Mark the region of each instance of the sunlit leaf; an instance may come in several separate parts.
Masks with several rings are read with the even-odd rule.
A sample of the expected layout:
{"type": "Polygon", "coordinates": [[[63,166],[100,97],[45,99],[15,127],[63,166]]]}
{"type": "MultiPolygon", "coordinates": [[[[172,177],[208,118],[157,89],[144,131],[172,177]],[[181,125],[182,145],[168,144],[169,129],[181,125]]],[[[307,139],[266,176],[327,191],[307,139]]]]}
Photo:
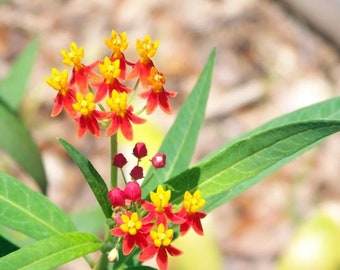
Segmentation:
{"type": "Polygon", "coordinates": [[[312,106],[272,121],[272,124],[266,124],[255,131],[251,132],[247,135],[235,140],[231,143],[226,145],[203,161],[180,175],[175,177],[166,183],[173,191],[173,195],[174,203],[180,204],[185,190],[194,191],[199,188],[207,201],[205,210],[209,211],[221,205],[250,187],[265,177],[315,145],[323,139],[332,134],[340,131],[340,119],[339,115],[340,99],[336,98],[325,102],[316,106],[312,106]]]}
{"type": "Polygon", "coordinates": [[[0,222],[1,224],[35,239],[42,239],[57,234],[75,231],[75,227],[68,216],[63,211],[50,201],[43,195],[33,190],[14,178],[0,171],[0,222]]]}
{"type": "Polygon", "coordinates": [[[13,270],[46,270],[66,263],[72,260],[98,250],[102,245],[101,241],[94,235],[86,233],[75,232],[73,233],[68,233],[56,235],[50,237],[39,241],[7,255],[7,256],[0,258],[0,269],[13,270]]]}

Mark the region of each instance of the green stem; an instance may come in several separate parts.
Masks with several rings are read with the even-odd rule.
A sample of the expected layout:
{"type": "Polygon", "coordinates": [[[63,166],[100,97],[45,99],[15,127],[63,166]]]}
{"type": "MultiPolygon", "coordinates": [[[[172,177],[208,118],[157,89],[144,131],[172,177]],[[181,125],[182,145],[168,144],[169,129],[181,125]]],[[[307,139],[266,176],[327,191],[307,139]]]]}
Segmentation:
{"type": "Polygon", "coordinates": [[[97,264],[95,268],[95,270],[107,270],[108,266],[108,260],[106,256],[108,255],[106,254],[110,251],[110,247],[109,249],[108,245],[110,241],[111,234],[110,233],[110,229],[108,226],[107,228],[104,243],[104,244],[101,250],[101,254],[97,264]]]}
{"type": "Polygon", "coordinates": [[[111,135],[110,142],[110,161],[111,171],[110,175],[111,179],[111,188],[113,188],[117,186],[117,184],[118,172],[117,167],[114,166],[112,162],[112,159],[115,154],[117,154],[118,145],[117,140],[117,134],[116,134],[112,136],[111,135]]]}

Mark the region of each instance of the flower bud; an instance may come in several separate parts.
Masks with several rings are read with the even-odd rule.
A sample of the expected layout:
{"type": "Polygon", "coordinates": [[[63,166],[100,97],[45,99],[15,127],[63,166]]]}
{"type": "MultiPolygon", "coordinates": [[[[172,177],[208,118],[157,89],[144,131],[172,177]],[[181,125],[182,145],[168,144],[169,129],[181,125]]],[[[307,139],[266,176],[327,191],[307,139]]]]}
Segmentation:
{"type": "Polygon", "coordinates": [[[108,254],[107,258],[109,262],[113,263],[118,261],[119,257],[119,254],[117,248],[113,248],[108,254]]]}
{"type": "Polygon", "coordinates": [[[138,142],[133,149],[133,155],[137,157],[139,159],[140,159],[146,156],[147,154],[147,149],[145,144],[141,142],[138,142]]]}
{"type": "Polygon", "coordinates": [[[113,165],[119,168],[122,168],[127,162],[126,158],[125,157],[122,153],[119,153],[113,156],[113,165]]]}
{"type": "Polygon", "coordinates": [[[130,174],[133,179],[133,180],[137,180],[143,178],[143,168],[139,166],[135,166],[131,171],[130,174]]]}
{"type": "Polygon", "coordinates": [[[124,190],[125,193],[127,198],[128,199],[134,202],[135,202],[140,199],[141,199],[141,195],[142,193],[140,185],[136,182],[134,181],[130,181],[132,182],[128,182],[124,190]]]}
{"type": "Polygon", "coordinates": [[[114,207],[120,206],[124,206],[125,204],[125,202],[126,196],[124,191],[117,187],[114,188],[108,192],[108,196],[111,203],[114,207]]]}
{"type": "Polygon", "coordinates": [[[165,167],[166,163],[166,155],[160,152],[156,154],[151,160],[153,166],[157,169],[157,168],[161,168],[165,167]]]}

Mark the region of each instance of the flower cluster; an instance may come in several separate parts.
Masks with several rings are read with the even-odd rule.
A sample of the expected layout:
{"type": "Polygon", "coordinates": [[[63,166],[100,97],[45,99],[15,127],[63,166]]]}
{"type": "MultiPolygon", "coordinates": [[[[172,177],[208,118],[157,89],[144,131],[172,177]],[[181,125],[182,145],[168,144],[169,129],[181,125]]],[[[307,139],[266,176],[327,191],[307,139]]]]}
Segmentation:
{"type": "MultiPolygon", "coordinates": [[[[191,228],[200,235],[203,235],[201,219],[207,216],[205,212],[200,211],[205,204],[205,200],[201,198],[201,193],[197,189],[192,195],[189,191],[185,191],[182,206],[176,211],[171,203],[171,189],[166,190],[162,185],[158,186],[155,192],[150,192],[150,200],[146,200],[142,199],[142,191],[140,185],[136,180],[144,176],[139,173],[132,173],[138,165],[130,172],[132,181],[127,182],[124,189],[116,187],[109,191],[108,196],[113,208],[113,218],[115,226],[111,230],[111,234],[122,240],[122,253],[128,256],[137,245],[141,250],[137,260],[146,261],[156,256],[156,261],[160,269],[164,270],[168,268],[168,255],[177,256],[183,253],[172,245],[175,230],[179,228],[180,237],[184,235],[191,228]]],[[[147,150],[144,143],[137,143],[133,150],[134,156],[139,160],[147,155],[147,150]]],[[[153,166],[157,169],[165,166],[165,155],[161,153],[157,153],[151,160],[153,166]]],[[[113,164],[121,169],[127,162],[124,156],[119,153],[113,157],[113,164]]],[[[109,255],[110,260],[117,259],[117,249],[115,248],[109,255]]]]}
{"type": "Polygon", "coordinates": [[[176,96],[176,92],[165,90],[164,86],[166,78],[156,67],[151,59],[155,55],[159,45],[158,41],[152,41],[148,34],[143,40],[136,39],[136,48],[140,57],[138,61],[132,63],[126,59],[124,52],[128,46],[127,36],[126,32],[119,34],[112,30],[111,37],[105,39],[105,43],[111,53],[103,59],[95,61],[89,65],[83,64],[84,49],[72,41],[69,50],[61,50],[64,65],[72,67],[72,72],[70,77],[67,69],[60,71],[56,67],[52,69],[50,77],[46,78],[46,82],[57,92],[51,114],[52,117],[58,116],[63,109],[73,118],[78,125],[78,137],[82,136],[88,131],[100,138],[100,122],[106,127],[106,136],[113,136],[119,129],[127,140],[132,140],[133,136],[132,124],[141,124],[145,122],[134,110],[129,96],[135,97],[134,93],[137,89],[139,80],[144,90],[139,93],[139,97],[146,100],[146,104],[140,112],[153,113],[158,106],[166,113],[170,114],[172,110],[168,100],[176,96]],[[133,89],[128,86],[127,82],[134,79],[138,80],[133,89]]]}

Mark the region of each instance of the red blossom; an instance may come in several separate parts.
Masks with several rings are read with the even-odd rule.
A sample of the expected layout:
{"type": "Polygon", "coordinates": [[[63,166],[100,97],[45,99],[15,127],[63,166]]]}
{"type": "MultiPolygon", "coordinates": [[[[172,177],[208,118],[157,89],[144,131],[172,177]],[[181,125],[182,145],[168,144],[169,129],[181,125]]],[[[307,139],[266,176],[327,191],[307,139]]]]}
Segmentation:
{"type": "Polygon", "coordinates": [[[124,255],[130,254],[136,244],[138,246],[141,248],[145,248],[148,244],[147,240],[147,236],[151,229],[154,224],[146,223],[142,220],[140,220],[138,215],[135,211],[134,213],[129,212],[129,213],[121,215],[121,219],[122,223],[117,225],[119,226],[110,230],[111,234],[119,237],[123,237],[123,248],[122,250],[124,255]]]}
{"type": "Polygon", "coordinates": [[[119,93],[115,90],[111,93],[111,97],[106,99],[106,104],[110,107],[111,111],[108,117],[111,121],[106,131],[106,136],[111,136],[115,134],[120,129],[125,138],[129,140],[133,140],[133,131],[132,127],[131,122],[135,124],[141,124],[145,122],[145,120],[133,114],[133,106],[127,106],[127,97],[125,92],[119,93]]]}
{"type": "Polygon", "coordinates": [[[177,256],[182,254],[182,252],[173,246],[171,244],[173,236],[173,229],[167,229],[164,224],[159,224],[157,227],[157,231],[151,231],[150,234],[151,242],[148,246],[143,249],[138,257],[139,261],[144,261],[148,260],[152,258],[156,255],[156,261],[160,269],[161,270],[168,270],[168,254],[172,256],[177,256]]]}
{"type": "Polygon", "coordinates": [[[173,113],[172,112],[171,106],[168,99],[174,98],[177,94],[176,92],[170,91],[165,90],[163,86],[165,83],[166,79],[162,73],[158,72],[156,68],[152,67],[148,78],[148,83],[150,86],[149,90],[141,93],[138,95],[142,98],[147,99],[146,109],[146,113],[151,114],[159,106],[165,113],[169,114],[173,113]]]}

